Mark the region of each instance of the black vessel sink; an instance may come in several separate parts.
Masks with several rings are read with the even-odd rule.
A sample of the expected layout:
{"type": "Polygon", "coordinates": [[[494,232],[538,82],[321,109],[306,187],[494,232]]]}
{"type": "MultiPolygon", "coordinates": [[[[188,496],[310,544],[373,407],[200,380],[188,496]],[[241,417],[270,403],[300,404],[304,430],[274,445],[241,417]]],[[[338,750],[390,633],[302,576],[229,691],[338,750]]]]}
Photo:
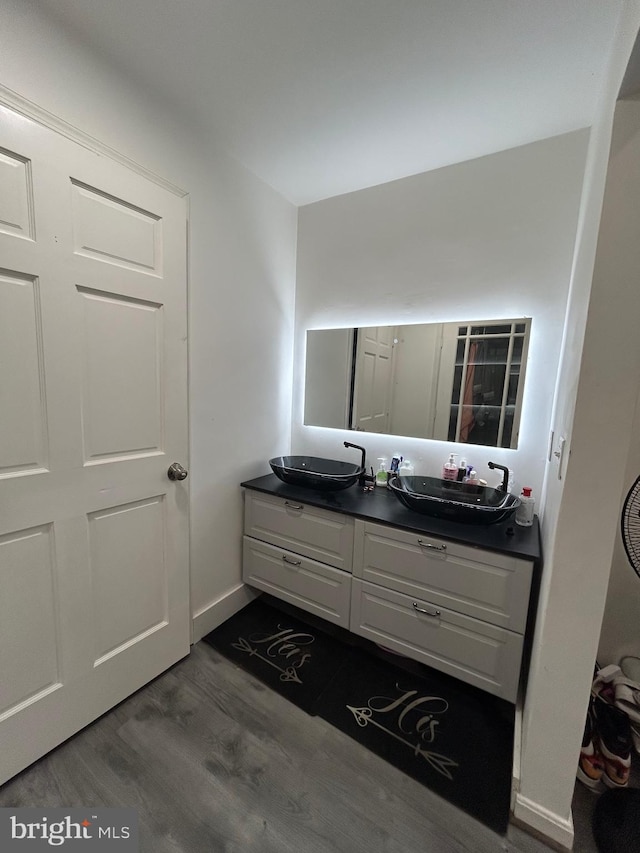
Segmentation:
{"type": "Polygon", "coordinates": [[[405,506],[419,513],[466,523],[479,524],[490,524],[502,521],[512,515],[520,504],[520,498],[504,491],[479,485],[474,485],[431,477],[397,476],[390,480],[389,485],[394,494],[405,506]]]}
{"type": "Polygon", "coordinates": [[[322,491],[335,491],[348,488],[356,483],[363,472],[363,467],[352,463],[309,456],[279,456],[269,460],[272,471],[283,482],[322,491]]]}

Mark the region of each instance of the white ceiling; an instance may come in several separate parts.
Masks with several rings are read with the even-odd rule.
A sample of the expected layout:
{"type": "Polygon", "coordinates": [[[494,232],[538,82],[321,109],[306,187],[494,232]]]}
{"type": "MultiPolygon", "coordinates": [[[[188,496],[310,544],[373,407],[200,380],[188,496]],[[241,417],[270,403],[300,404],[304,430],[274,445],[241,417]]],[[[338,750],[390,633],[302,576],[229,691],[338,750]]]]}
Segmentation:
{"type": "Polygon", "coordinates": [[[298,205],[490,153],[590,125],[623,0],[40,0],[61,22],[140,85],[155,89],[192,121],[212,132],[220,143],[261,178],[298,205]]]}

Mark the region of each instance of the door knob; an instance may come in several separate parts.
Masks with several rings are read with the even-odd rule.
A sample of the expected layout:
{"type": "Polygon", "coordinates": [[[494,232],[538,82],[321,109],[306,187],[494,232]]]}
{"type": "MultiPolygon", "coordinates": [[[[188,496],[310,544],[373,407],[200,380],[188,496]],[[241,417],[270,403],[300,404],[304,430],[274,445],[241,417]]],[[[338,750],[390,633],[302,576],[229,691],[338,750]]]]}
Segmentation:
{"type": "Polygon", "coordinates": [[[179,463],[175,462],[170,465],[168,469],[167,474],[170,480],[176,481],[180,481],[186,479],[188,475],[188,471],[184,468],[179,464],[179,463]]]}

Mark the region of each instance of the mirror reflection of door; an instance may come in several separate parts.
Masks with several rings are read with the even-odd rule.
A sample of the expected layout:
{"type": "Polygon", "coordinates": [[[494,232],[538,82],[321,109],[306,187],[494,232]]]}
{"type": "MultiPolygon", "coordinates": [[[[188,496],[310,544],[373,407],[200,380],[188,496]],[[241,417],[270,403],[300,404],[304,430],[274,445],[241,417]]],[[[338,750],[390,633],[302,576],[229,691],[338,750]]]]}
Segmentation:
{"type": "Polygon", "coordinates": [[[359,329],[356,350],[356,361],[353,410],[351,426],[354,430],[385,434],[389,433],[389,421],[392,393],[394,361],[394,343],[396,335],[396,327],[369,327],[359,329]]]}

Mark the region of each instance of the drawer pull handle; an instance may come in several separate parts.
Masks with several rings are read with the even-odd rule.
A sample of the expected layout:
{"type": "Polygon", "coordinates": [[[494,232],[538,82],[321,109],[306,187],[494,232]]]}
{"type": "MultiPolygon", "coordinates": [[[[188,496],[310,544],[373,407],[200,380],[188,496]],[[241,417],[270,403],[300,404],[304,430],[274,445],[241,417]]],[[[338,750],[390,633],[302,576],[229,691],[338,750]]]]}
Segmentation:
{"type": "Polygon", "coordinates": [[[303,510],[304,506],[300,504],[294,504],[286,500],[285,501],[285,506],[287,506],[293,509],[298,510],[303,510]]]}
{"type": "Polygon", "coordinates": [[[296,567],[301,565],[301,560],[293,560],[285,555],[282,555],[282,560],[286,563],[293,566],[297,566],[296,567]]]}
{"type": "Polygon", "coordinates": [[[425,614],[429,616],[436,617],[440,617],[441,613],[438,609],[433,612],[429,612],[428,610],[419,607],[417,602],[414,601],[412,604],[413,607],[417,612],[425,614]]]}
{"type": "Polygon", "coordinates": [[[423,541],[422,539],[418,539],[419,546],[441,552],[445,552],[447,547],[446,544],[440,545],[435,545],[431,543],[423,541]]]}

